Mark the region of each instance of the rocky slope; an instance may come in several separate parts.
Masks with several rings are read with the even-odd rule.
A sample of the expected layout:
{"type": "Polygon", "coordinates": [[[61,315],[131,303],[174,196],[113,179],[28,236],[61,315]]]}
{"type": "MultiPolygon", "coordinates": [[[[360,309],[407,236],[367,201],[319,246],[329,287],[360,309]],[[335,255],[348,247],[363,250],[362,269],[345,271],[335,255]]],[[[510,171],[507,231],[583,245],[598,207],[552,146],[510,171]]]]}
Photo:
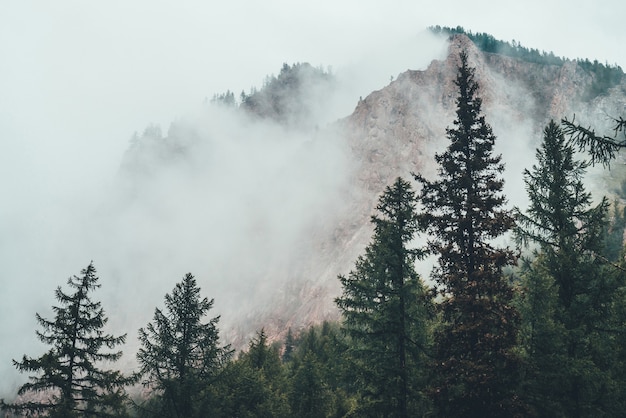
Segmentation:
{"type": "MultiPolygon", "coordinates": [[[[348,180],[338,197],[342,201],[326,213],[313,216],[301,234],[297,246],[288,250],[288,255],[272,255],[270,260],[264,260],[263,268],[250,268],[255,284],[248,291],[263,297],[262,302],[251,307],[244,302],[227,324],[223,336],[237,346],[243,346],[255,331],[264,326],[269,335],[280,336],[290,327],[296,330],[319,321],[339,318],[333,299],[341,292],[336,275],[348,273],[370,239],[372,231],[369,221],[379,195],[397,177],[410,178],[410,172],[420,172],[427,176],[436,174],[432,156],[446,146],[445,130],[454,120],[457,91],[454,82],[460,50],[467,51],[470,64],[475,67],[486,118],[498,139],[497,150],[502,153],[507,167],[506,177],[512,205],[523,202],[522,170],[533,163],[535,145],[541,140],[541,131],[548,120],[577,115],[578,119],[601,127],[607,115],[624,114],[626,83],[611,89],[608,94],[588,102],[581,101],[582,93],[593,83],[593,76],[585,71],[573,60],[561,65],[543,65],[480,51],[465,35],[456,35],[450,39],[447,59],[433,62],[423,71],[406,71],[390,84],[359,101],[353,113],[325,130],[318,131],[316,137],[339,142],[346,149],[352,164],[348,180]]],[[[186,153],[169,138],[158,139],[160,156],[164,149],[175,148],[178,156],[186,153]]],[[[263,229],[253,224],[256,242],[264,243],[263,229]]],[[[130,153],[125,165],[133,165],[137,156],[130,153]]],[[[192,136],[197,143],[203,135],[195,132],[192,136]]]]}
{"type": "Polygon", "coordinates": [[[346,274],[352,267],[355,259],[369,241],[371,234],[369,220],[379,195],[398,176],[410,178],[410,172],[421,172],[427,175],[434,175],[433,156],[446,146],[445,130],[454,120],[457,91],[454,81],[460,51],[466,50],[480,86],[484,112],[499,141],[498,148],[507,164],[507,181],[519,190],[522,170],[533,163],[535,145],[541,140],[541,130],[550,119],[574,116],[597,126],[607,121],[605,115],[621,115],[626,103],[625,84],[613,89],[607,95],[586,103],[580,100],[581,95],[594,79],[574,61],[568,61],[562,66],[530,63],[496,54],[483,53],[463,34],[451,38],[448,57],[442,61],[433,61],[425,71],[406,71],[387,86],[360,100],[352,114],[338,123],[358,165],[354,173],[350,207],[328,237],[318,237],[315,266],[308,266],[306,273],[313,281],[297,293],[291,311],[281,309],[289,305],[278,304],[272,318],[281,318],[273,331],[280,332],[287,326],[300,327],[309,323],[338,317],[332,299],[340,292],[335,275],[346,274]]]}

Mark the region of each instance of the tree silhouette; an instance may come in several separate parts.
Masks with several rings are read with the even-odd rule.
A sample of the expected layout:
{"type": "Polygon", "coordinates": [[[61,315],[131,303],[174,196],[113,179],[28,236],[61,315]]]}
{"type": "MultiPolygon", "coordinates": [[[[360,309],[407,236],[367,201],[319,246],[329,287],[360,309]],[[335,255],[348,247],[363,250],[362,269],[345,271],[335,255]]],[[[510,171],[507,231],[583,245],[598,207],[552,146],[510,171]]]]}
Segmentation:
{"type": "Polygon", "coordinates": [[[44,330],[35,332],[43,343],[53,346],[39,358],[24,357],[20,362],[14,360],[14,364],[20,372],[36,373],[30,377],[30,381],[20,387],[18,394],[28,399],[29,394],[39,396],[11,404],[2,403],[2,408],[18,414],[54,417],[108,417],[125,415],[125,395],[124,387],[132,382],[132,378],[124,377],[119,371],[99,369],[98,363],[116,361],[122,356],[122,351],[108,352],[102,350],[111,349],[125,342],[126,335],[116,337],[102,332],[107,320],[100,302],[94,302],[89,294],[100,286],[95,268],[91,262],[81,273],[81,277],[74,276],[68,279],[68,285],[75,291],[68,295],[59,286],[54,293],[60,306],[52,306],[55,316],[53,320],[48,320],[37,314],[37,321],[44,330]]]}
{"type": "Polygon", "coordinates": [[[360,377],[359,384],[364,398],[359,410],[362,414],[404,417],[425,414],[425,403],[423,399],[425,352],[428,341],[427,329],[430,313],[430,299],[414,268],[415,259],[420,255],[418,250],[408,248],[417,230],[415,206],[415,194],[407,181],[399,178],[381,195],[377,208],[378,214],[372,217],[375,229],[372,241],[365,250],[365,255],[358,258],[355,268],[348,276],[339,276],[343,289],[343,295],[335,300],[343,315],[343,328],[352,339],[351,356],[355,370],[360,377]]]}
{"type": "Polygon", "coordinates": [[[138,374],[143,378],[143,384],[156,389],[161,403],[161,412],[170,417],[190,418],[196,416],[204,416],[205,411],[199,411],[198,400],[205,386],[210,384],[232,353],[228,346],[218,347],[219,338],[217,326],[219,316],[202,323],[203,319],[212,307],[214,301],[200,296],[200,290],[193,275],[189,273],[176,285],[171,294],[166,294],[165,298],[166,312],[156,308],[153,321],[139,331],[139,339],[142,346],[136,355],[141,368],[138,374]]]}
{"type": "Polygon", "coordinates": [[[450,144],[444,153],[436,155],[439,178],[430,182],[420,175],[414,176],[422,186],[419,198],[424,208],[418,219],[420,226],[430,234],[429,250],[439,258],[434,273],[441,297],[440,307],[442,323],[435,334],[435,381],[432,393],[440,414],[444,416],[513,416],[519,412],[520,405],[515,395],[518,361],[513,352],[516,342],[519,315],[512,305],[512,288],[502,274],[503,267],[513,264],[516,260],[511,250],[496,247],[492,240],[507,232],[513,225],[511,213],[503,207],[506,201],[502,194],[503,182],[500,176],[504,169],[500,156],[493,155],[495,137],[481,112],[482,100],[477,96],[478,85],[474,77],[474,69],[469,67],[467,54],[462,51],[455,83],[459,89],[454,127],[446,129],[450,144]]]}

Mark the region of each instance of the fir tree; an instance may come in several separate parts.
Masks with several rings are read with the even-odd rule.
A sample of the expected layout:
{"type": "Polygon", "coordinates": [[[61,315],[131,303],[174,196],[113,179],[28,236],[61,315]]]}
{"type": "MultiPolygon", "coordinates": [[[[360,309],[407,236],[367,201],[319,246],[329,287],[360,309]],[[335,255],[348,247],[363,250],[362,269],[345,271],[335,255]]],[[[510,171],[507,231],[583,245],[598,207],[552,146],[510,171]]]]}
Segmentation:
{"type": "Polygon", "coordinates": [[[516,230],[517,236],[522,243],[533,242],[539,244],[546,258],[546,263],[558,286],[560,304],[568,308],[572,305],[577,294],[584,292],[585,282],[584,276],[588,276],[584,266],[591,267],[590,258],[602,252],[604,235],[607,224],[608,201],[604,198],[595,208],[591,206],[592,198],[590,193],[586,192],[582,180],[588,164],[574,159],[574,149],[566,143],[562,129],[552,120],[544,131],[544,140],[541,148],[537,150],[537,164],[524,172],[525,182],[530,204],[526,213],[517,212],[518,226],[516,230]]]}
{"type": "Polygon", "coordinates": [[[220,316],[215,317],[206,322],[202,322],[212,307],[214,302],[200,296],[200,290],[193,275],[189,273],[176,285],[171,294],[166,294],[165,298],[166,312],[156,308],[153,320],[146,327],[139,330],[139,339],[142,346],[136,355],[141,367],[138,375],[143,377],[143,384],[157,390],[157,395],[162,405],[156,416],[164,415],[171,417],[190,418],[196,416],[206,416],[206,411],[200,410],[198,400],[205,386],[214,382],[224,364],[230,357],[232,352],[228,346],[220,347],[217,325],[220,316]]]}
{"type": "Polygon", "coordinates": [[[511,250],[496,247],[492,240],[508,232],[514,223],[511,213],[504,208],[506,201],[502,193],[503,183],[501,177],[504,167],[499,156],[492,154],[496,138],[481,112],[482,100],[478,97],[474,69],[469,67],[467,54],[462,51],[455,83],[459,90],[454,128],[446,129],[450,144],[444,153],[436,155],[439,177],[437,181],[429,181],[420,175],[415,176],[422,186],[419,198],[424,210],[419,217],[419,225],[432,235],[428,247],[439,259],[434,274],[441,296],[440,308],[442,323],[435,335],[436,355],[435,369],[436,379],[432,393],[440,414],[444,416],[513,416],[521,410],[516,396],[518,361],[514,353],[519,317],[511,302],[513,294],[511,287],[503,276],[502,269],[516,261],[511,250]]]}
{"type": "Polygon", "coordinates": [[[324,418],[330,416],[332,411],[332,394],[324,379],[321,365],[317,360],[316,356],[311,352],[307,352],[298,365],[291,380],[289,396],[292,411],[296,416],[304,418],[324,418]]]}
{"type": "Polygon", "coordinates": [[[286,394],[286,375],[277,345],[269,344],[267,335],[262,328],[250,342],[247,352],[243,352],[230,368],[229,382],[225,385],[224,390],[225,397],[230,398],[228,404],[224,406],[224,410],[229,412],[228,416],[251,417],[288,417],[292,416],[286,394]]]}
{"type": "Polygon", "coordinates": [[[610,415],[617,398],[611,373],[617,364],[613,358],[617,349],[614,336],[624,331],[620,321],[612,312],[619,282],[611,264],[606,264],[607,258],[603,256],[606,239],[608,202],[605,198],[593,207],[591,194],[586,192],[582,180],[588,163],[574,160],[574,149],[567,143],[560,127],[552,121],[544,130],[544,138],[541,148],[537,150],[537,164],[524,173],[530,204],[525,214],[518,212],[517,238],[539,245],[537,258],[529,273],[530,277],[541,277],[541,282],[527,283],[529,297],[525,302],[527,307],[533,304],[532,296],[539,292],[534,287],[539,285],[545,302],[553,308],[539,316],[536,312],[525,318],[526,328],[530,333],[525,340],[526,349],[530,354],[531,371],[529,392],[538,409],[551,416],[595,416],[610,415]],[[551,331],[559,330],[545,335],[545,324],[553,324],[551,331]],[[552,405],[552,409],[546,411],[546,405],[552,405]]]}
{"type": "Polygon", "coordinates": [[[545,257],[541,254],[531,261],[525,261],[520,273],[522,290],[518,295],[518,306],[522,319],[520,334],[521,353],[525,356],[524,366],[525,370],[522,391],[524,400],[528,403],[532,410],[533,414],[542,417],[561,417],[565,415],[561,407],[563,400],[567,398],[564,388],[559,382],[563,372],[564,358],[564,335],[566,331],[563,326],[556,318],[558,307],[557,289],[554,285],[554,281],[545,267],[545,257]]]}
{"type": "Polygon", "coordinates": [[[2,408],[17,414],[66,418],[77,417],[102,417],[125,416],[125,396],[124,386],[132,383],[132,379],[123,376],[119,371],[100,369],[97,363],[117,361],[121,356],[121,351],[111,352],[105,351],[124,343],[126,335],[116,337],[105,333],[103,329],[108,320],[100,303],[92,300],[90,294],[100,286],[95,268],[91,262],[81,273],[81,277],[74,276],[68,279],[68,284],[75,292],[67,294],[59,286],[54,293],[60,306],[52,306],[55,316],[53,320],[48,320],[37,314],[36,319],[44,331],[36,331],[37,337],[44,343],[53,347],[39,358],[24,357],[20,362],[14,360],[14,364],[20,372],[34,373],[29,382],[21,386],[17,394],[27,398],[31,394],[38,395],[31,400],[8,404],[2,403],[2,408]]]}
{"type": "Polygon", "coordinates": [[[392,186],[386,188],[377,205],[378,215],[371,217],[375,229],[372,241],[365,251],[365,255],[358,258],[355,268],[348,276],[339,276],[343,289],[343,295],[335,300],[343,315],[343,328],[352,339],[351,356],[359,381],[364,399],[360,406],[360,414],[402,417],[425,414],[425,403],[421,392],[424,387],[424,373],[425,353],[428,343],[427,329],[430,312],[429,306],[430,300],[420,279],[414,269],[414,263],[419,251],[407,247],[415,235],[417,228],[415,206],[415,195],[409,183],[399,177],[392,186]]]}
{"type": "Polygon", "coordinates": [[[344,361],[347,345],[343,338],[338,324],[325,322],[318,326],[311,326],[307,332],[297,338],[291,360],[288,369],[290,374],[288,395],[292,411],[294,415],[313,417],[317,416],[334,417],[340,417],[349,416],[350,411],[354,410],[355,398],[351,390],[353,381],[345,369],[350,364],[344,361]]]}

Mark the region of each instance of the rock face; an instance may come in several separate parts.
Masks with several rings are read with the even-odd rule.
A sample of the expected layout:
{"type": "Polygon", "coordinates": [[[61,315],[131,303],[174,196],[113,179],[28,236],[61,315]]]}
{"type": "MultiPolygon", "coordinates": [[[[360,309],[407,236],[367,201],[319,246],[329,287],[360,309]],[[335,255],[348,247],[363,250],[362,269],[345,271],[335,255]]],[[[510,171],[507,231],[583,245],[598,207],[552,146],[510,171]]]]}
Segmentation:
{"type": "Polygon", "coordinates": [[[445,128],[454,121],[457,89],[454,83],[459,53],[463,50],[467,51],[470,63],[476,70],[476,77],[481,89],[479,93],[488,122],[494,127],[494,133],[505,142],[515,125],[503,125],[503,118],[518,125],[527,124],[536,135],[550,119],[571,118],[574,113],[597,114],[599,109],[614,114],[623,110],[624,92],[618,87],[607,96],[586,104],[579,100],[581,93],[592,83],[592,76],[580,68],[575,61],[568,61],[562,66],[530,63],[504,56],[481,52],[465,35],[456,35],[451,39],[448,58],[444,61],[433,61],[426,71],[406,71],[384,89],[374,92],[358,104],[353,114],[341,122],[354,152],[362,163],[360,179],[372,192],[381,191],[383,185],[388,184],[398,175],[406,176],[408,172],[428,168],[434,152],[445,145],[445,128]]]}
{"type": "MultiPolygon", "coordinates": [[[[349,178],[340,195],[328,199],[342,201],[336,208],[310,209],[315,197],[304,209],[320,216],[312,216],[304,231],[295,232],[296,244],[286,240],[280,251],[267,249],[230,277],[220,279],[235,287],[222,293],[235,308],[222,315],[223,337],[237,347],[244,347],[256,331],[263,327],[269,336],[282,336],[290,326],[294,331],[326,319],[337,319],[339,315],[333,300],[341,291],[337,275],[349,273],[372,236],[370,219],[380,194],[399,176],[409,180],[413,171],[428,177],[435,175],[434,155],[447,147],[446,128],[454,122],[457,91],[455,81],[460,51],[466,51],[480,87],[479,95],[483,100],[483,111],[497,138],[496,151],[502,153],[506,165],[505,190],[511,205],[525,205],[522,171],[534,162],[535,149],[541,139],[541,131],[549,120],[577,116],[577,120],[602,128],[607,115],[624,115],[626,85],[622,83],[604,95],[587,102],[580,99],[595,80],[575,61],[567,61],[562,65],[543,65],[480,51],[464,34],[450,38],[448,57],[444,60],[433,61],[425,71],[406,71],[390,84],[359,101],[353,113],[325,130],[310,127],[317,137],[302,153],[316,152],[316,141],[339,141],[353,165],[349,178]],[[247,282],[234,283],[242,276],[250,276],[247,282]],[[252,306],[251,299],[262,300],[252,306]]],[[[230,168],[232,156],[242,167],[246,164],[238,153],[240,149],[253,147],[252,156],[270,162],[259,167],[275,169],[271,153],[278,150],[258,141],[246,142],[236,138],[218,147],[215,140],[222,132],[213,128],[223,121],[217,119],[192,130],[182,122],[172,127],[166,137],[151,131],[139,138],[127,156],[124,167],[142,172],[144,177],[154,182],[155,168],[164,171],[175,164],[184,165],[188,173],[203,172],[210,178],[207,184],[182,174],[174,190],[197,184],[190,194],[180,196],[180,200],[193,197],[184,207],[201,207],[206,203],[194,195],[209,193],[209,203],[243,195],[243,207],[234,212],[226,210],[222,217],[243,231],[244,241],[231,245],[238,255],[257,253],[299,207],[281,207],[281,217],[262,217],[255,213],[256,194],[245,194],[229,183],[206,192],[219,176],[238,175],[240,170],[230,168]],[[212,164],[226,169],[212,170],[212,164]]],[[[274,89],[274,96],[261,92],[249,97],[244,109],[275,120],[287,119],[287,130],[292,129],[303,113],[315,111],[316,104],[291,108],[291,97],[281,89],[274,89]]],[[[207,248],[203,240],[203,253],[198,256],[206,266],[232,262],[223,242],[207,248]]],[[[276,212],[285,193],[293,193],[293,187],[306,188],[306,176],[323,175],[324,168],[314,168],[299,179],[276,192],[268,212],[276,212]]],[[[312,70],[306,66],[285,69],[275,82],[301,73],[301,69],[312,70]]],[[[217,302],[221,302],[218,283],[213,288],[203,285],[217,302]]],[[[261,181],[248,176],[237,184],[257,184],[264,187],[261,181]]],[[[276,171],[274,180],[281,181],[295,173],[276,171]]],[[[317,184],[323,194],[336,179],[317,184]]],[[[217,223],[204,231],[208,237],[221,226],[217,223]]],[[[291,82],[300,93],[308,88],[306,84],[291,82]]],[[[269,129],[270,136],[282,133],[259,124],[254,129],[269,129]]],[[[155,204],[173,197],[156,195],[155,204]]],[[[234,130],[242,123],[238,119],[229,126],[234,130]]],[[[194,226],[195,235],[201,235],[202,227],[194,226]]],[[[325,89],[332,85],[323,76],[325,89]]],[[[228,119],[230,114],[224,113],[218,119],[228,119]]],[[[166,218],[161,209],[158,219],[166,218]]],[[[227,264],[222,271],[232,270],[227,264]]],[[[249,131],[238,134],[244,138],[249,131]]]]}
{"type": "Polygon", "coordinates": [[[308,275],[312,281],[277,304],[276,311],[270,314],[268,332],[283,333],[289,326],[297,328],[326,319],[338,318],[333,300],[340,292],[336,274],[347,274],[353,267],[355,260],[369,241],[372,233],[369,221],[379,196],[398,176],[409,179],[412,172],[420,172],[427,176],[435,174],[434,154],[447,146],[446,129],[455,119],[457,88],[454,83],[460,52],[466,50],[480,87],[479,95],[483,100],[483,110],[498,139],[497,147],[507,165],[506,180],[523,193],[522,170],[533,163],[534,151],[541,138],[543,128],[549,120],[578,115],[596,126],[601,115],[621,115],[624,109],[626,85],[615,87],[606,95],[587,102],[579,100],[594,78],[574,61],[566,61],[562,66],[531,63],[504,56],[481,52],[465,35],[456,35],[450,40],[448,57],[443,61],[433,61],[425,71],[407,71],[381,90],[375,91],[360,101],[351,116],[337,122],[357,163],[350,194],[350,208],[336,224],[316,236],[316,249],[304,263],[307,267],[298,273],[308,275]],[[290,304],[285,302],[295,296],[290,304]]]}

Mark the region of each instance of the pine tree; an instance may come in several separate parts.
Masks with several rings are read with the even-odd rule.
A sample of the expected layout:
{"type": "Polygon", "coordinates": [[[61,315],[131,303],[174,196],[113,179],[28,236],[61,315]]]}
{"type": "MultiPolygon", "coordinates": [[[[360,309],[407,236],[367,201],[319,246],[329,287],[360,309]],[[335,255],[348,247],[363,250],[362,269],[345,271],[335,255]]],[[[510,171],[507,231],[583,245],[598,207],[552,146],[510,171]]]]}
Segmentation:
{"type": "Polygon", "coordinates": [[[299,363],[291,380],[289,396],[292,411],[296,416],[304,418],[324,418],[329,416],[332,411],[332,394],[324,379],[322,370],[322,366],[317,360],[316,356],[311,352],[307,352],[303,357],[299,363]]]}
{"type": "Polygon", "coordinates": [[[363,256],[359,257],[354,270],[347,277],[339,276],[343,289],[343,295],[335,300],[343,315],[343,328],[352,339],[352,356],[354,367],[360,378],[359,382],[364,399],[361,403],[360,414],[402,417],[420,415],[426,412],[422,395],[425,353],[428,343],[429,298],[421,281],[414,269],[414,263],[419,251],[408,247],[415,235],[417,228],[415,206],[415,195],[409,183],[399,177],[393,185],[386,188],[377,205],[378,215],[373,216],[374,235],[363,256]]]}
{"type": "Polygon", "coordinates": [[[518,293],[518,306],[522,319],[520,330],[520,352],[525,356],[524,367],[524,376],[522,392],[524,400],[528,403],[534,415],[542,417],[559,417],[566,416],[560,404],[567,398],[563,385],[559,384],[562,376],[564,360],[564,339],[565,329],[562,323],[556,320],[556,314],[558,310],[558,296],[554,281],[545,267],[544,256],[540,254],[533,260],[524,260],[523,266],[520,273],[522,291],[518,293]]]}
{"type": "Polygon", "coordinates": [[[493,155],[493,148],[496,138],[481,112],[482,101],[477,93],[479,85],[475,80],[474,69],[469,67],[467,54],[462,51],[455,83],[459,90],[454,128],[446,129],[450,144],[444,153],[436,155],[439,179],[431,182],[420,175],[414,176],[422,186],[419,198],[424,208],[419,217],[419,225],[430,234],[429,249],[438,257],[438,264],[433,273],[441,295],[439,306],[443,323],[435,334],[436,356],[435,369],[436,379],[432,394],[440,414],[447,417],[456,416],[513,416],[521,410],[516,394],[518,361],[514,353],[519,315],[512,305],[512,289],[501,270],[516,261],[511,250],[496,247],[492,241],[509,231],[513,224],[511,213],[504,208],[506,201],[502,193],[503,181],[500,176],[504,169],[500,156],[493,155]]]}
{"type": "MultiPolygon", "coordinates": [[[[526,347],[536,374],[530,376],[537,384],[529,388],[538,408],[545,408],[546,403],[554,403],[554,408],[546,413],[550,415],[583,416],[599,416],[609,413],[615,400],[611,372],[616,364],[610,360],[617,348],[614,341],[615,334],[623,332],[620,320],[613,314],[612,309],[619,284],[618,278],[604,254],[608,221],[608,202],[605,198],[593,207],[591,194],[586,192],[582,180],[588,163],[574,160],[574,149],[567,143],[560,127],[553,121],[544,129],[544,140],[537,152],[537,164],[524,173],[530,204],[526,213],[518,213],[517,235],[521,241],[529,241],[539,246],[538,255],[530,275],[543,277],[542,287],[547,287],[554,296],[554,301],[547,301],[554,307],[547,317],[531,316],[524,321],[554,323],[560,334],[550,336],[551,341],[546,345],[540,329],[531,334],[526,347]]],[[[528,294],[538,293],[533,283],[528,283],[528,294]]],[[[544,299],[550,293],[544,291],[544,299]]]]}
{"type": "Polygon", "coordinates": [[[310,327],[307,332],[302,334],[296,339],[291,361],[288,363],[289,379],[289,385],[288,392],[292,413],[297,416],[308,417],[340,417],[349,416],[349,412],[354,410],[355,397],[351,391],[352,381],[344,368],[350,366],[344,360],[347,347],[338,324],[325,321],[320,325],[310,327]]]}
{"type": "Polygon", "coordinates": [[[165,299],[166,312],[156,308],[153,321],[139,331],[139,340],[142,346],[136,355],[141,368],[138,375],[143,377],[143,384],[156,390],[157,395],[162,404],[161,409],[157,416],[164,414],[171,417],[190,418],[196,416],[206,416],[206,411],[199,410],[198,400],[205,386],[210,385],[232,353],[228,346],[220,347],[217,325],[220,316],[215,317],[206,322],[202,322],[212,307],[214,302],[200,296],[200,290],[193,275],[189,273],[176,285],[171,294],[166,294],[165,299]]]}
{"type": "Polygon", "coordinates": [[[227,416],[250,417],[288,417],[293,416],[290,411],[286,391],[286,373],[282,364],[278,346],[273,344],[269,344],[267,335],[263,328],[249,343],[248,351],[241,354],[231,367],[230,381],[224,388],[225,397],[230,399],[229,405],[225,405],[224,410],[229,412],[227,416]]]}
{"type": "Polygon", "coordinates": [[[517,210],[518,226],[515,233],[522,243],[533,242],[539,244],[546,258],[546,263],[558,286],[560,304],[567,308],[571,306],[577,294],[585,291],[585,276],[589,276],[588,268],[594,268],[590,259],[603,252],[603,240],[607,225],[608,202],[605,197],[596,207],[591,207],[592,198],[590,193],[586,192],[582,179],[588,165],[584,162],[574,160],[574,149],[566,143],[563,132],[555,122],[551,121],[544,130],[544,140],[541,148],[537,150],[537,164],[533,166],[532,171],[525,170],[524,175],[530,206],[525,214],[517,210]]]}
{"type": "Polygon", "coordinates": [[[36,318],[43,331],[36,331],[37,337],[44,343],[53,347],[39,358],[24,357],[20,362],[14,360],[14,364],[20,372],[34,373],[29,382],[20,387],[18,394],[28,400],[29,394],[38,395],[31,400],[8,404],[2,403],[2,408],[18,414],[66,418],[77,417],[103,417],[124,416],[126,395],[124,387],[132,382],[131,378],[124,377],[119,371],[99,369],[98,363],[116,361],[122,356],[122,351],[112,352],[103,351],[124,343],[126,335],[116,337],[105,333],[103,329],[108,320],[100,303],[92,300],[90,294],[100,286],[95,268],[91,262],[81,273],[81,277],[73,276],[66,282],[75,291],[68,295],[59,286],[54,293],[60,306],[52,306],[55,316],[54,320],[48,320],[36,313],[36,318]]]}

